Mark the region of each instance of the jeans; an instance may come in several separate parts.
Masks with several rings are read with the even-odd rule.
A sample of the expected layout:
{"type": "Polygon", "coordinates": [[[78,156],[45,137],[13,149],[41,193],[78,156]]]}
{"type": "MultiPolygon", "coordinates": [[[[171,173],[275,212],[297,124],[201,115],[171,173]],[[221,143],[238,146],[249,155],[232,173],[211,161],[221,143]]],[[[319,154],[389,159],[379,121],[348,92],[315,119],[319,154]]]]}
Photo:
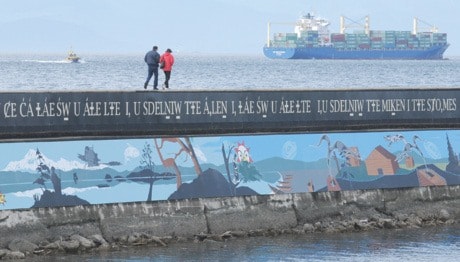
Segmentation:
{"type": "Polygon", "coordinates": [[[165,81],[164,83],[166,88],[169,88],[169,82],[171,74],[171,71],[164,71],[165,77],[165,81]]]}
{"type": "Polygon", "coordinates": [[[153,84],[154,88],[157,88],[158,84],[158,66],[156,65],[148,65],[148,75],[146,81],[146,83],[147,85],[154,74],[154,82],[153,84]]]}

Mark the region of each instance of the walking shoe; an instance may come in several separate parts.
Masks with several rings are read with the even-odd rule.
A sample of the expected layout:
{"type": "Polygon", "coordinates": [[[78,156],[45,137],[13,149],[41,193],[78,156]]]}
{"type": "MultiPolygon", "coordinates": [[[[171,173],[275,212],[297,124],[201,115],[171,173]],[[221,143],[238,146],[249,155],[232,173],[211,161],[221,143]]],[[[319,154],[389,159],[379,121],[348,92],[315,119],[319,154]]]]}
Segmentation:
{"type": "Polygon", "coordinates": [[[156,87],[154,87],[154,90],[160,90],[156,87]]]}
{"type": "Polygon", "coordinates": [[[147,89],[148,83],[144,83],[144,89],[147,89]]]}

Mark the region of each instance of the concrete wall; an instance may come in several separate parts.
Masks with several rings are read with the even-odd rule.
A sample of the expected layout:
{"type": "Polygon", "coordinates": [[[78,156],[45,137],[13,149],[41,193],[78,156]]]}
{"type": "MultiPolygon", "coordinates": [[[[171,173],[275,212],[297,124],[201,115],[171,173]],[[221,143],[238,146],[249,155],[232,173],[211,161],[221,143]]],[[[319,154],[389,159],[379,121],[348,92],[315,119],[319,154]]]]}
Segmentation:
{"type": "Polygon", "coordinates": [[[438,220],[456,222],[460,221],[460,186],[447,186],[443,187],[431,187],[331,192],[320,192],[296,194],[285,194],[184,200],[83,206],[0,211],[0,248],[7,247],[12,240],[25,239],[33,243],[51,242],[76,234],[87,237],[97,234],[109,242],[118,242],[135,233],[147,234],[160,237],[173,236],[192,238],[200,234],[221,234],[228,231],[239,231],[248,232],[256,230],[290,230],[304,227],[308,224],[325,227],[325,223],[343,223],[350,220],[356,228],[356,221],[377,221],[390,218],[404,222],[415,216],[420,221],[438,220]]]}

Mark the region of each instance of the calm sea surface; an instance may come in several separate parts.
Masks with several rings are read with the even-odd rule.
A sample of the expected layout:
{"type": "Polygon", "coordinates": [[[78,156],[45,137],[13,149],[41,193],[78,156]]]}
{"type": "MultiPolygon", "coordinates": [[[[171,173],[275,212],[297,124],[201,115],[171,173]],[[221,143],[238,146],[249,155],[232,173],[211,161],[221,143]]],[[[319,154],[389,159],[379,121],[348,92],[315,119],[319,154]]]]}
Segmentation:
{"type": "MultiPolygon", "coordinates": [[[[387,230],[348,234],[315,234],[304,236],[289,235],[272,238],[251,238],[234,240],[226,243],[185,243],[166,248],[136,248],[102,254],[57,256],[40,261],[51,259],[59,261],[332,261],[458,261],[460,257],[460,225],[453,226],[406,230],[387,230]]],[[[460,87],[460,58],[438,61],[366,61],[294,60],[272,60],[259,56],[238,56],[184,55],[175,53],[176,63],[173,69],[170,85],[173,90],[215,90],[234,89],[241,90],[264,89],[351,88],[437,88],[460,87]]],[[[137,55],[82,55],[83,62],[75,64],[67,63],[62,55],[0,55],[0,90],[8,92],[17,91],[35,91],[116,90],[131,91],[142,90],[147,70],[143,60],[143,54],[137,55]]],[[[160,71],[160,82],[165,78],[160,71]]]]}
{"type": "MultiPolygon", "coordinates": [[[[172,71],[171,88],[177,90],[201,89],[210,90],[235,89],[294,89],[317,88],[344,88],[439,87],[460,87],[460,58],[437,61],[405,61],[353,60],[349,61],[315,60],[273,60],[258,56],[239,56],[183,55],[175,53],[176,63],[172,71]]],[[[7,91],[40,90],[142,90],[148,69],[143,61],[143,54],[135,55],[82,55],[83,62],[75,64],[66,62],[63,55],[0,55],[0,90],[7,91]]],[[[165,78],[160,72],[160,82],[165,78]]]]}
{"type": "Polygon", "coordinates": [[[378,262],[382,261],[395,262],[415,261],[420,262],[459,261],[460,255],[460,225],[436,227],[417,229],[391,230],[381,230],[369,232],[332,234],[285,235],[272,238],[264,237],[258,237],[233,240],[223,243],[195,243],[179,244],[166,247],[137,247],[114,252],[98,254],[56,256],[48,259],[71,262],[76,261],[112,262],[129,261],[259,261],[307,261],[311,262],[332,261],[378,262]]]}

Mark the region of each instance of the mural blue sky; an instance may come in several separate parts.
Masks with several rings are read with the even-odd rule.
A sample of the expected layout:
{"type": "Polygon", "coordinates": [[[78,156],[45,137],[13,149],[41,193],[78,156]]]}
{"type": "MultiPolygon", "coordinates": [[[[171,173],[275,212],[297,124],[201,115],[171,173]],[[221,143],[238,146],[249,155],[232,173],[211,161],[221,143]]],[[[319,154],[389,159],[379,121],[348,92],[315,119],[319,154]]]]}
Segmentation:
{"type": "MultiPolygon", "coordinates": [[[[145,0],[77,0],[22,0],[10,1],[2,0],[0,12],[0,35],[9,36],[0,42],[0,53],[64,53],[72,46],[81,53],[143,53],[154,44],[160,45],[160,49],[169,47],[177,52],[192,53],[247,54],[262,55],[261,49],[265,42],[267,22],[294,22],[300,14],[311,11],[331,21],[331,31],[338,31],[339,16],[344,15],[358,21],[366,15],[370,16],[371,28],[377,30],[412,30],[412,17],[417,17],[438,27],[440,31],[448,33],[448,41],[452,44],[444,55],[448,56],[460,56],[460,37],[458,29],[460,25],[457,15],[460,8],[460,2],[456,0],[441,0],[437,1],[419,0],[314,0],[310,1],[300,0],[200,0],[196,1],[182,0],[157,1],[145,0]]],[[[291,32],[291,27],[281,27],[278,31],[291,32]]]]}
{"type": "MultiPolygon", "coordinates": [[[[151,137],[144,139],[95,140],[83,141],[57,142],[40,142],[2,143],[0,147],[0,152],[9,152],[8,157],[0,158],[0,170],[9,170],[16,165],[24,169],[32,170],[36,168],[32,160],[37,160],[33,150],[39,149],[41,153],[53,162],[47,164],[62,168],[65,164],[70,168],[85,168],[84,163],[78,158],[78,154],[84,154],[86,146],[93,147],[102,163],[117,161],[123,164],[123,171],[130,171],[140,165],[141,156],[145,143],[149,143],[154,151],[154,141],[151,137]]],[[[233,136],[195,137],[191,140],[201,164],[210,163],[218,165],[224,164],[221,149],[222,143],[226,146],[244,142],[249,148],[249,152],[252,158],[256,162],[275,156],[289,159],[309,162],[327,157],[327,147],[325,142],[318,146],[322,134],[300,135],[293,134],[288,136],[276,135],[270,135],[270,142],[268,146],[266,135],[254,136],[233,136]]],[[[445,134],[449,135],[451,143],[455,152],[460,151],[460,138],[458,132],[443,133],[436,131],[416,131],[412,132],[389,132],[338,134],[332,133],[328,135],[332,143],[339,140],[349,147],[358,147],[361,156],[364,160],[376,146],[381,145],[393,152],[402,151],[404,145],[401,141],[390,146],[383,136],[403,133],[408,142],[412,142],[412,136],[417,135],[422,139],[418,141],[419,146],[425,157],[433,159],[447,158],[448,154],[445,134]]],[[[174,144],[169,143],[164,150],[167,157],[172,157],[177,151],[174,144]]],[[[178,165],[185,166],[192,166],[192,162],[184,156],[178,159],[178,165]]],[[[157,165],[162,165],[155,151],[153,161],[157,165]]]]}

